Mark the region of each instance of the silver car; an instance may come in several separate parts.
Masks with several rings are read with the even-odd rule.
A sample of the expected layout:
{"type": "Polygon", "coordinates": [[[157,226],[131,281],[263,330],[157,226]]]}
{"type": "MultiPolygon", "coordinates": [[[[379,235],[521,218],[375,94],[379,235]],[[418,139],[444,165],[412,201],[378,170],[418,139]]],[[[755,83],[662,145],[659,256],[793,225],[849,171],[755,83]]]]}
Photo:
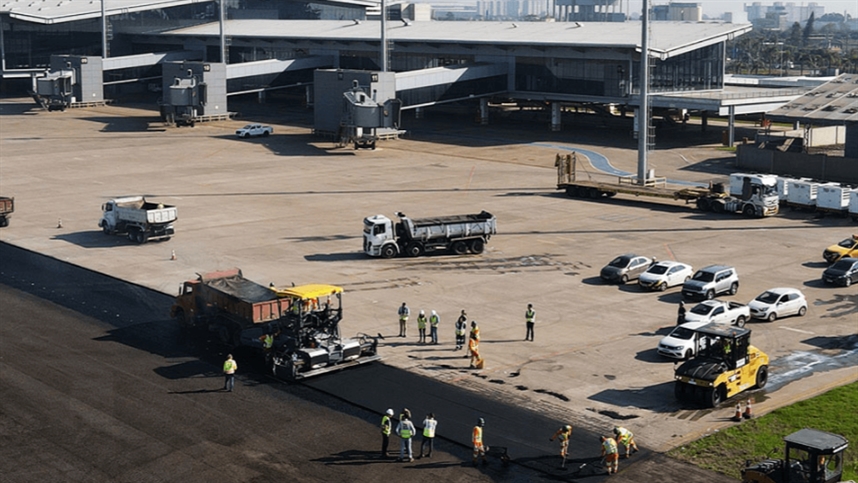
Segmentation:
{"type": "Polygon", "coordinates": [[[601,269],[600,278],[606,282],[624,284],[630,280],[637,279],[654,261],[654,259],[633,254],[624,254],[616,258],[603,268],[601,269]]]}

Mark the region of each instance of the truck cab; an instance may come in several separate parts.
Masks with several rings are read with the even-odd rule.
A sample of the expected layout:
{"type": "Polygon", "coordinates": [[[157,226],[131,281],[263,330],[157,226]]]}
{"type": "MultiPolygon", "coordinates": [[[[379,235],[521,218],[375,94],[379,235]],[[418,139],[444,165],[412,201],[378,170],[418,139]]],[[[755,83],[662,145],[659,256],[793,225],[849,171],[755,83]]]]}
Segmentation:
{"type": "Polygon", "coordinates": [[[391,258],[399,254],[399,248],[396,242],[396,236],[394,232],[394,225],[391,219],[383,215],[379,214],[364,218],[364,229],[363,233],[364,247],[365,252],[372,256],[381,256],[384,258],[391,258]]]}
{"type": "Polygon", "coordinates": [[[848,446],[848,441],[842,436],[814,429],[805,428],[785,437],[785,459],[768,459],[758,463],[746,462],[746,466],[742,471],[742,483],[831,483],[840,482],[843,469],[843,453],[848,446]]]}
{"type": "Polygon", "coordinates": [[[747,216],[754,216],[759,217],[772,216],[778,213],[779,205],[779,198],[777,188],[777,176],[769,175],[738,173],[732,173],[730,177],[730,194],[735,197],[740,206],[728,207],[728,211],[740,212],[747,216]]]}

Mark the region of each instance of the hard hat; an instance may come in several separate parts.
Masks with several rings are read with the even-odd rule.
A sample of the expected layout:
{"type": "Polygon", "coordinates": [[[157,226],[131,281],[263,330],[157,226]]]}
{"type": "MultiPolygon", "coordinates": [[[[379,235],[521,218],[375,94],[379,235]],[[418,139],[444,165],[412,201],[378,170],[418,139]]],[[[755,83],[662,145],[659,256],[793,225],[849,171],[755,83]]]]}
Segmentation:
{"type": "Polygon", "coordinates": [[[437,315],[436,311],[434,310],[431,311],[432,315],[437,315]]]}
{"type": "Polygon", "coordinates": [[[567,425],[563,428],[567,431],[568,431],[572,429],[571,425],[567,425]]]}
{"type": "Polygon", "coordinates": [[[485,422],[483,418],[479,418],[477,422],[477,425],[481,427],[483,427],[485,424],[485,422]]]}
{"type": "Polygon", "coordinates": [[[620,432],[620,428],[616,426],[613,428],[613,432],[616,434],[618,434],[620,432]]]}
{"type": "Polygon", "coordinates": [[[420,315],[425,315],[425,314],[424,310],[420,310],[420,315]]]}
{"type": "Polygon", "coordinates": [[[393,416],[394,414],[394,412],[391,408],[387,409],[386,414],[389,416],[393,416]]]}

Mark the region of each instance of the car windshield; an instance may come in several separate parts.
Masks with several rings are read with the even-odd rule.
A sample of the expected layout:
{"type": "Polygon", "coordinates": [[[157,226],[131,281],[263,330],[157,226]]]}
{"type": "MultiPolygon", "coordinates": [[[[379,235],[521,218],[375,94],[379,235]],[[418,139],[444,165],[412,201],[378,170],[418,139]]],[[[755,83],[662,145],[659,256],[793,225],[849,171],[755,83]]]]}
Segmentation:
{"type": "Polygon", "coordinates": [[[609,266],[617,268],[623,268],[627,267],[630,261],[630,257],[625,256],[621,256],[614,259],[614,260],[609,263],[609,266]]]}
{"type": "Polygon", "coordinates": [[[690,312],[699,315],[707,315],[712,311],[714,307],[704,304],[699,304],[692,308],[690,312]]]}
{"type": "Polygon", "coordinates": [[[694,335],[694,331],[685,327],[677,327],[671,332],[669,336],[678,339],[686,340],[690,340],[694,335]]]}
{"type": "Polygon", "coordinates": [[[248,130],[254,127],[252,126],[254,125],[246,125],[242,128],[248,130]]]}
{"type": "Polygon", "coordinates": [[[853,261],[849,260],[841,260],[837,262],[831,267],[834,270],[847,271],[852,267],[853,263],[853,261]]]}
{"type": "Polygon", "coordinates": [[[714,280],[714,273],[706,271],[698,271],[693,275],[693,280],[706,282],[710,282],[714,280]]]}
{"type": "Polygon", "coordinates": [[[758,296],[755,300],[761,302],[768,304],[775,304],[779,297],[779,294],[774,293],[769,291],[767,291],[762,294],[758,296]]]}
{"type": "Polygon", "coordinates": [[[855,239],[851,238],[849,238],[844,240],[838,244],[840,247],[847,248],[852,248],[858,243],[855,239]]]}
{"type": "Polygon", "coordinates": [[[660,275],[666,273],[668,267],[666,265],[662,265],[658,264],[651,267],[647,270],[647,273],[660,275]]]}

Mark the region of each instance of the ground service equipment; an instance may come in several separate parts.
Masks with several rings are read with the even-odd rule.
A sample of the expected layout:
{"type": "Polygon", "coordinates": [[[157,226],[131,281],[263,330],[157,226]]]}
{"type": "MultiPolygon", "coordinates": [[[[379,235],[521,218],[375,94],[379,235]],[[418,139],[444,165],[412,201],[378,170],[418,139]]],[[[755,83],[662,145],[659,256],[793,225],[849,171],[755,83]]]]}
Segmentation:
{"type": "Polygon", "coordinates": [[[175,233],[173,224],[177,219],[177,207],[159,203],[147,202],[143,196],[115,198],[101,205],[103,213],[98,225],[106,235],[127,234],[129,240],[142,244],[151,239],[161,238],[168,239],[175,233]]]}
{"type": "Polygon", "coordinates": [[[694,202],[699,209],[719,213],[741,213],[750,217],[763,217],[772,216],[778,213],[777,177],[770,175],[731,173],[729,187],[721,183],[714,183],[709,188],[695,187],[688,187],[676,189],[666,187],[666,178],[651,178],[646,185],[638,185],[636,177],[620,176],[616,183],[577,179],[577,157],[574,153],[564,156],[557,154],[555,164],[557,171],[557,189],[562,189],[571,197],[598,199],[623,194],[641,197],[682,200],[688,203],[694,202]]]}
{"type": "Polygon", "coordinates": [[[266,287],[244,278],[239,268],[199,275],[197,279],[184,282],[171,310],[171,315],[187,329],[204,328],[215,334],[221,342],[234,348],[244,348],[263,356],[276,375],[288,379],[299,379],[379,359],[376,339],[368,336],[345,340],[339,336],[339,323],[342,318],[342,288],[329,285],[307,285],[280,290],[272,286],[266,287]],[[264,342],[269,335],[271,342],[270,347],[264,342]]]}
{"type": "Polygon", "coordinates": [[[678,400],[697,403],[707,407],[715,407],[723,401],[751,388],[763,388],[767,382],[769,358],[765,353],[750,344],[751,331],[743,328],[714,323],[710,323],[694,329],[696,346],[700,348],[696,357],[683,363],[675,369],[675,394],[678,400]]]}
{"type": "Polygon", "coordinates": [[[14,198],[10,197],[4,197],[0,196],[0,227],[6,227],[9,223],[9,219],[14,211],[14,198]]]}
{"type": "Polygon", "coordinates": [[[400,212],[395,213],[400,219],[400,223],[394,223],[384,215],[374,215],[364,219],[364,250],[368,255],[389,258],[402,254],[415,257],[430,251],[451,250],[460,256],[469,252],[478,254],[483,252],[487,241],[496,233],[496,218],[486,211],[476,214],[458,215],[416,219],[411,219],[400,212]]]}
{"type": "Polygon", "coordinates": [[[849,442],[842,436],[814,429],[805,428],[785,437],[786,446],[784,459],[767,459],[758,463],[746,462],[746,467],[741,471],[743,483],[833,483],[840,482],[843,469],[843,456],[849,442]]]}

